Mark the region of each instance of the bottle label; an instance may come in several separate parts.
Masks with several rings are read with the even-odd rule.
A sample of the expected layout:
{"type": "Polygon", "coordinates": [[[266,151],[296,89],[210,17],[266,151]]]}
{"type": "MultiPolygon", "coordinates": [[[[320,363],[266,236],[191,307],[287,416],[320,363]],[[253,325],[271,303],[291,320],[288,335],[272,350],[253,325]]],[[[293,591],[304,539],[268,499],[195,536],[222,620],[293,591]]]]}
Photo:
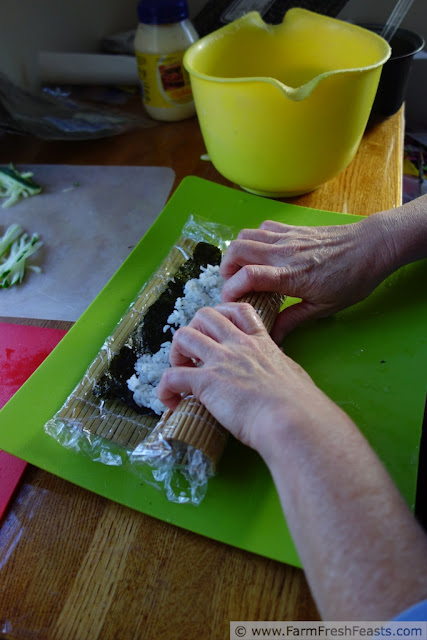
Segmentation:
{"type": "Polygon", "coordinates": [[[192,101],[192,95],[189,74],[185,69],[183,63],[183,58],[184,52],[180,52],[165,54],[153,54],[136,51],[136,55],[139,77],[141,82],[143,95],[143,100],[146,105],[157,107],[171,107],[188,103],[192,101]]]}

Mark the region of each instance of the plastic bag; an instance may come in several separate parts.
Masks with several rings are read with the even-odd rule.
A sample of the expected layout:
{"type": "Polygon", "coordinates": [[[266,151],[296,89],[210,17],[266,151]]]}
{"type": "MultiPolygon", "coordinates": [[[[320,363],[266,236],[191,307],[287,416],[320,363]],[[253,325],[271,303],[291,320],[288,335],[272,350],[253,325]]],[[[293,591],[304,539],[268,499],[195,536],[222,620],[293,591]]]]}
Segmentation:
{"type": "Polygon", "coordinates": [[[33,94],[13,84],[6,75],[0,73],[0,128],[8,132],[20,134],[30,134],[42,139],[50,140],[76,140],[95,139],[117,135],[136,128],[145,127],[152,127],[157,124],[145,114],[136,115],[109,108],[95,107],[72,99],[67,95],[57,92],[56,96],[44,94],[33,94]]]}

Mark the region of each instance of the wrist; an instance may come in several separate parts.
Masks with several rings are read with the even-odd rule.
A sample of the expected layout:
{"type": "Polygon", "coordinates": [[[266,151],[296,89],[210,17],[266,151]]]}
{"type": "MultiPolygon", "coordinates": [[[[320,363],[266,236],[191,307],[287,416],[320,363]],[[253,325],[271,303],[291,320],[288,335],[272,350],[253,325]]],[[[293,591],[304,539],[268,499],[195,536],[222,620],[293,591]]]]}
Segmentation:
{"type": "Polygon", "coordinates": [[[350,417],[331,400],[317,387],[313,384],[304,395],[299,398],[298,405],[288,401],[280,403],[267,412],[268,416],[267,422],[260,421],[260,427],[257,431],[257,438],[253,445],[261,456],[275,478],[285,475],[291,479],[296,477],[297,470],[295,464],[300,467],[310,463],[313,455],[317,457],[319,453],[326,448],[326,452],[337,445],[345,433],[348,435],[358,431],[350,417]]]}
{"type": "Polygon", "coordinates": [[[282,453],[286,447],[289,437],[292,432],[293,426],[292,422],[287,414],[287,407],[278,405],[274,411],[270,409],[263,411],[258,424],[254,441],[251,445],[260,455],[271,472],[277,463],[277,458],[281,459],[282,453]]]}
{"type": "Polygon", "coordinates": [[[424,196],[392,210],[377,213],[366,218],[363,222],[368,235],[377,246],[378,261],[382,261],[387,275],[407,264],[427,257],[427,196],[424,196]]]}
{"type": "Polygon", "coordinates": [[[401,252],[399,249],[399,231],[393,219],[393,212],[381,212],[369,216],[360,223],[361,236],[359,240],[364,248],[370,263],[369,275],[376,274],[379,282],[383,280],[401,266],[400,262],[401,252]]]}

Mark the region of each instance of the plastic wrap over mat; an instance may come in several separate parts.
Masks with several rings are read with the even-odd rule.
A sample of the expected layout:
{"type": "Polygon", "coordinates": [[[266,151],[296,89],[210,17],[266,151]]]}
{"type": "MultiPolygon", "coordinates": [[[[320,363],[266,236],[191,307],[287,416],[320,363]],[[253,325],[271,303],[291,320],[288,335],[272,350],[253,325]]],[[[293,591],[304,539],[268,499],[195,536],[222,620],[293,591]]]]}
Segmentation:
{"type": "MultiPolygon", "coordinates": [[[[158,269],[143,287],[137,297],[104,344],[79,383],[56,414],[45,426],[45,431],[63,446],[102,464],[125,465],[145,481],[164,491],[169,501],[199,504],[205,495],[209,478],[213,475],[227,441],[227,432],[194,397],[184,398],[174,412],[167,410],[157,399],[156,388],[164,369],[169,366],[169,350],[174,331],[189,322],[199,307],[215,305],[220,300],[222,280],[219,274],[219,263],[232,237],[232,229],[191,216],[184,226],[181,236],[158,269]]],[[[275,294],[258,293],[244,298],[255,307],[269,330],[281,305],[281,298],[275,294]]]]}

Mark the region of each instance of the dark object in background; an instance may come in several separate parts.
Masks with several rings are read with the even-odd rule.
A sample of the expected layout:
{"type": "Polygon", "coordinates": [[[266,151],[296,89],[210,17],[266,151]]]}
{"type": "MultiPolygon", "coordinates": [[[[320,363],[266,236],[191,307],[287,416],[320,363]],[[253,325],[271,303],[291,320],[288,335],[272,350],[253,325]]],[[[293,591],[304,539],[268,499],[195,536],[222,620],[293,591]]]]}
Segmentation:
{"type": "Polygon", "coordinates": [[[258,11],[266,23],[273,24],[281,23],[287,10],[295,6],[333,17],[337,16],[348,0],[253,0],[210,0],[192,20],[194,26],[200,38],[251,11],[258,11]]]}
{"type": "Polygon", "coordinates": [[[420,447],[418,473],[415,512],[415,516],[427,533],[427,398],[426,400],[420,447]]]}
{"type": "MultiPolygon", "coordinates": [[[[392,53],[390,59],[384,64],[376,96],[367,126],[372,126],[378,124],[397,112],[400,108],[404,100],[414,55],[424,47],[424,40],[418,33],[402,28],[398,28],[390,43],[392,53]]],[[[359,25],[376,33],[381,34],[383,25],[367,23],[359,23],[359,25]]]]}

